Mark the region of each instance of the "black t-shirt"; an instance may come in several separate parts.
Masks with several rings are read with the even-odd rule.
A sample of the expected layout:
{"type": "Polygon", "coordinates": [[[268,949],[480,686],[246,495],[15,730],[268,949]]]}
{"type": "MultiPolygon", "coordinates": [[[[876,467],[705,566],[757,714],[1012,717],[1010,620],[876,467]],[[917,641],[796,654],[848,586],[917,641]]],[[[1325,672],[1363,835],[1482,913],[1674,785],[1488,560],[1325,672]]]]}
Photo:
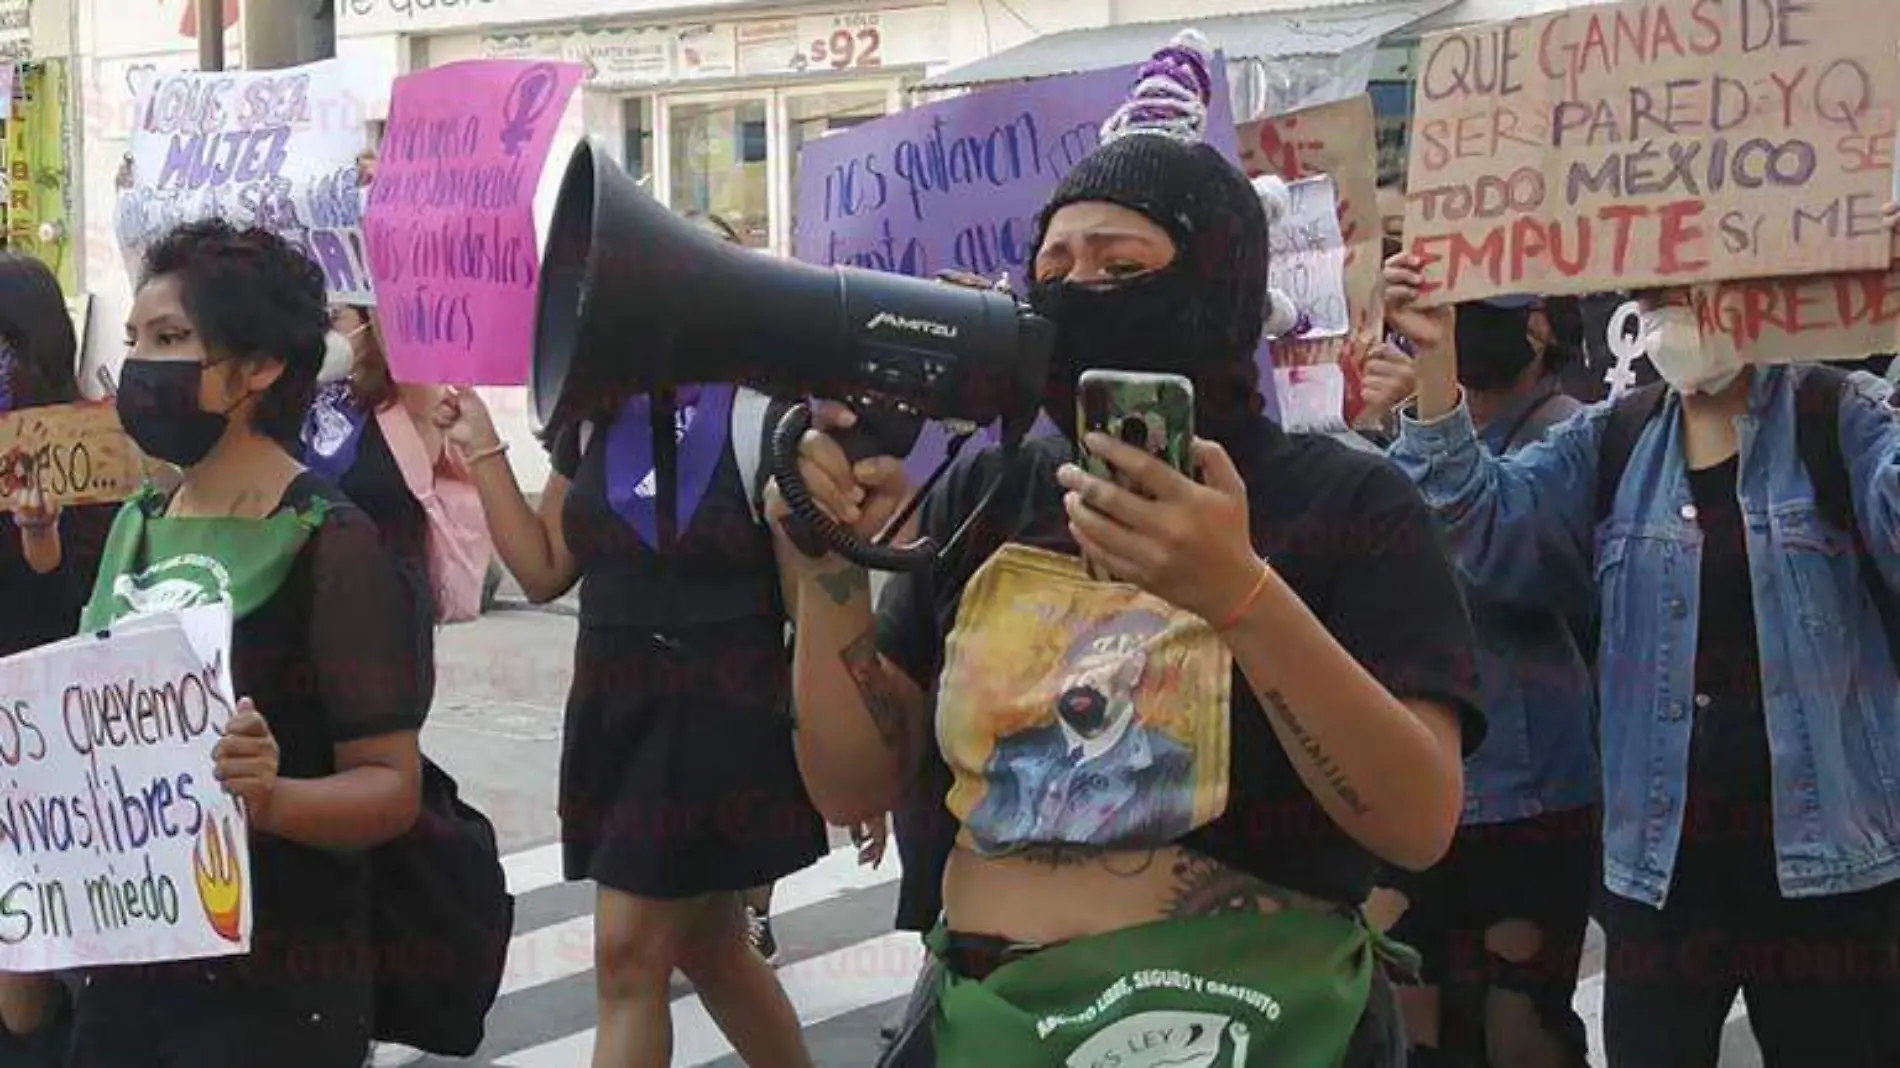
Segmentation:
{"type": "MultiPolygon", "coordinates": [[[[1343,646],[1397,697],[1439,701],[1459,712],[1467,754],[1482,741],[1472,625],[1435,521],[1410,481],[1378,455],[1354,451],[1324,437],[1289,435],[1263,420],[1227,446],[1249,488],[1253,544],[1343,646]]],[[[1379,862],[1332,823],[1295,772],[1251,689],[1236,667],[1230,707],[1231,736],[1228,805],[1223,816],[1181,840],[1180,844],[1269,882],[1328,899],[1357,903],[1367,894],[1379,862]]],[[[1071,452],[1066,440],[1030,441],[1014,474],[969,558],[935,576],[898,575],[887,587],[879,611],[880,646],[888,658],[928,692],[935,689],[963,586],[976,569],[975,552],[986,556],[1004,540],[1074,554],[1054,473],[1071,452]]],[[[946,542],[1005,468],[1000,450],[987,449],[949,472],[919,510],[923,533],[946,542]]],[[[939,803],[940,819],[907,819],[914,836],[933,831],[939,857],[950,851],[956,830],[939,803]]],[[[948,776],[933,746],[924,775],[935,797],[919,796],[913,809],[943,800],[936,790],[948,776]]]]}
{"type": "MultiPolygon", "coordinates": [[[[422,727],[433,670],[425,627],[417,626],[415,602],[370,518],[326,481],[306,471],[289,484],[278,507],[304,510],[314,497],[330,501],[328,516],[304,546],[283,584],[263,605],[233,624],[232,673],[237,696],[250,698],[270,725],[280,751],[280,779],[316,779],[335,774],[334,746],[422,727]]],[[[286,978],[285,967],[307,967],[312,954],[335,954],[369,937],[370,854],[325,850],[260,833],[251,838],[254,884],[253,953],[232,966],[263,981],[286,978]]],[[[196,975],[194,964],[148,966],[148,972],[175,968],[196,975]]],[[[165,502],[155,501],[154,514],[162,514],[165,502]]]]}
{"type": "Polygon", "coordinates": [[[46,574],[37,573],[25,559],[21,531],[11,515],[0,514],[0,607],[0,658],[72,637],[77,631],[81,609],[89,598],[100,562],[106,536],[118,510],[117,505],[92,505],[63,508],[59,521],[62,561],[60,567],[46,574]]]}
{"type": "Polygon", "coordinates": [[[1688,475],[1703,542],[1699,578],[1700,593],[1689,804],[1684,836],[1693,840],[1765,838],[1771,834],[1771,776],[1751,578],[1743,516],[1737,495],[1739,457],[1688,475]]]}

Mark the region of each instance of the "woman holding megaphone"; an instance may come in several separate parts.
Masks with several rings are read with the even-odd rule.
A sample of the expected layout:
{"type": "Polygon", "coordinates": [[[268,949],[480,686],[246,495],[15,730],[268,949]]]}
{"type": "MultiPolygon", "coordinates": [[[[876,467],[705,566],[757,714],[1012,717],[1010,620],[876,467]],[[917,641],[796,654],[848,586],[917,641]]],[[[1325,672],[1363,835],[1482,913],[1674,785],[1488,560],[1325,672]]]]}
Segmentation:
{"type": "Polygon", "coordinates": [[[471,467],[499,556],[532,600],[548,602],[580,584],[580,624],[565,722],[559,791],[566,879],[595,882],[598,1025],[593,1064],[606,1068],[666,1065],[672,1050],[669,983],[675,969],[685,973],[744,1062],[762,1068],[809,1066],[794,1008],[752,942],[742,896],[814,863],[826,850],[826,832],[800,781],[793,754],[784,612],[770,534],[761,517],[757,472],[742,473],[735,444],[742,433],[758,444],[778,408],[730,386],[706,385],[659,397],[607,398],[579,420],[548,427],[554,471],[537,505],[528,503],[503,456],[507,450],[477,394],[459,393],[449,438],[471,467]],[[672,461],[655,445],[670,430],[672,461]]]}
{"type": "MultiPolygon", "coordinates": [[[[1423,502],[1382,458],[1283,433],[1262,415],[1254,356],[1268,301],[1268,219],[1248,179],[1199,138],[1213,86],[1199,42],[1185,37],[1156,55],[1097,151],[1066,176],[1037,220],[1031,304],[1058,328],[1046,411],[1067,435],[1031,441],[1009,471],[995,448],[952,470],[922,503],[920,532],[943,543],[974,514],[985,537],[935,571],[894,576],[874,619],[865,572],[838,558],[810,559],[781,535],[778,558],[793,581],[798,756],[810,791],[829,822],[844,825],[891,808],[916,761],[935,749],[949,767],[953,843],[944,881],[945,920],[927,939],[943,970],[937,1006],[889,1061],[980,1068],[1100,1063],[1135,1048],[1187,1062],[1261,1066],[1402,1064],[1390,993],[1380,985],[1378,958],[1395,954],[1359,913],[1381,861],[1422,870],[1448,848],[1461,807],[1461,749],[1479,741],[1472,629],[1423,502]],[[1076,435],[1076,377],[1093,369],[1186,375],[1196,390],[1193,476],[1103,434],[1076,435]],[[1015,487],[979,516],[978,503],[998,477],[1015,487]],[[1088,455],[1120,478],[1095,477],[1078,465],[1088,455]]],[[[822,428],[804,437],[798,468],[814,499],[835,520],[872,533],[906,496],[901,463],[888,457],[852,463],[822,428]]],[[[832,410],[820,425],[848,428],[855,417],[832,410]]],[[[773,486],[771,514],[787,513],[773,486]]]]}

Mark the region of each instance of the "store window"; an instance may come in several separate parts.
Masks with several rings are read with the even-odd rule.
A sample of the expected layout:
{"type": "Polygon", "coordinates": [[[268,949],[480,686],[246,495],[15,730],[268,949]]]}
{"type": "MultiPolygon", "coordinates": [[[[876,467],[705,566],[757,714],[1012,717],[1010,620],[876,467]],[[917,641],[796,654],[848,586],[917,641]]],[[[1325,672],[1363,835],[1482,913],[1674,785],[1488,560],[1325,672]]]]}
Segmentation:
{"type": "Polygon", "coordinates": [[[670,206],[677,212],[697,211],[717,216],[732,226],[749,246],[764,248],[772,244],[768,130],[768,100],[760,98],[729,101],[675,103],[669,109],[670,206]]]}
{"type": "Polygon", "coordinates": [[[625,167],[630,176],[643,185],[649,183],[654,170],[655,142],[654,138],[653,101],[648,97],[627,98],[623,103],[624,155],[625,167]]]}

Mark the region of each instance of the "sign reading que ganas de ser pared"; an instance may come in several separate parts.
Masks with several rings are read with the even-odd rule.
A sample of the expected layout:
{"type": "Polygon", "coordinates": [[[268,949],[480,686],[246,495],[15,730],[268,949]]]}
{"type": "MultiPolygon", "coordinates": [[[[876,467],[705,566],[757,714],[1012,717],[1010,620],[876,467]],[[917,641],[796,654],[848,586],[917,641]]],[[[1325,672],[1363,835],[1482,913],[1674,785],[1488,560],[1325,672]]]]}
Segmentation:
{"type": "Polygon", "coordinates": [[[1431,301],[1460,301],[1513,292],[1556,294],[1885,268],[1892,244],[1880,214],[1893,189],[1892,142],[1900,84],[1900,4],[1775,0],[1634,0],[1461,29],[1429,37],[1421,48],[1417,114],[1408,182],[1407,244],[1427,259],[1431,301]]]}

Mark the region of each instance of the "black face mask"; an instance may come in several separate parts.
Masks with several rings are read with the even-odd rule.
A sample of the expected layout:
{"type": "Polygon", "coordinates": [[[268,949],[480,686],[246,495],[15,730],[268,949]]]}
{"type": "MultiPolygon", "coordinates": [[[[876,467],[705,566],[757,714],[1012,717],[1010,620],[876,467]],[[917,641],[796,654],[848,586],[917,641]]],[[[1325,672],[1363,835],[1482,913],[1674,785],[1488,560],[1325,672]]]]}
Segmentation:
{"type": "Polygon", "coordinates": [[[1207,311],[1197,280],[1174,265],[1136,277],[1107,284],[1079,284],[1057,281],[1034,283],[1029,298],[1034,310],[1057,326],[1057,335],[1046,388],[1044,410],[1065,434],[1075,435],[1075,387],[1081,373],[1097,369],[1180,374],[1199,380],[1208,368],[1236,360],[1223,325],[1207,311]]]}
{"type": "Polygon", "coordinates": [[[1086,737],[1093,737],[1103,729],[1107,722],[1108,702],[1106,695],[1094,687],[1080,686],[1065,691],[1058,700],[1057,712],[1061,719],[1073,729],[1086,737]]]}
{"type": "Polygon", "coordinates": [[[204,460],[222,437],[228,425],[227,415],[202,409],[199,399],[204,364],[188,360],[165,361],[127,358],[122,365],[115,404],[122,425],[128,436],[149,456],[186,469],[204,460]]]}
{"type": "Polygon", "coordinates": [[[1458,378],[1461,385],[1476,392],[1487,392],[1508,389],[1516,384],[1524,372],[1536,359],[1536,352],[1521,323],[1492,328],[1475,324],[1469,327],[1461,320],[1457,328],[1458,378]]]}

